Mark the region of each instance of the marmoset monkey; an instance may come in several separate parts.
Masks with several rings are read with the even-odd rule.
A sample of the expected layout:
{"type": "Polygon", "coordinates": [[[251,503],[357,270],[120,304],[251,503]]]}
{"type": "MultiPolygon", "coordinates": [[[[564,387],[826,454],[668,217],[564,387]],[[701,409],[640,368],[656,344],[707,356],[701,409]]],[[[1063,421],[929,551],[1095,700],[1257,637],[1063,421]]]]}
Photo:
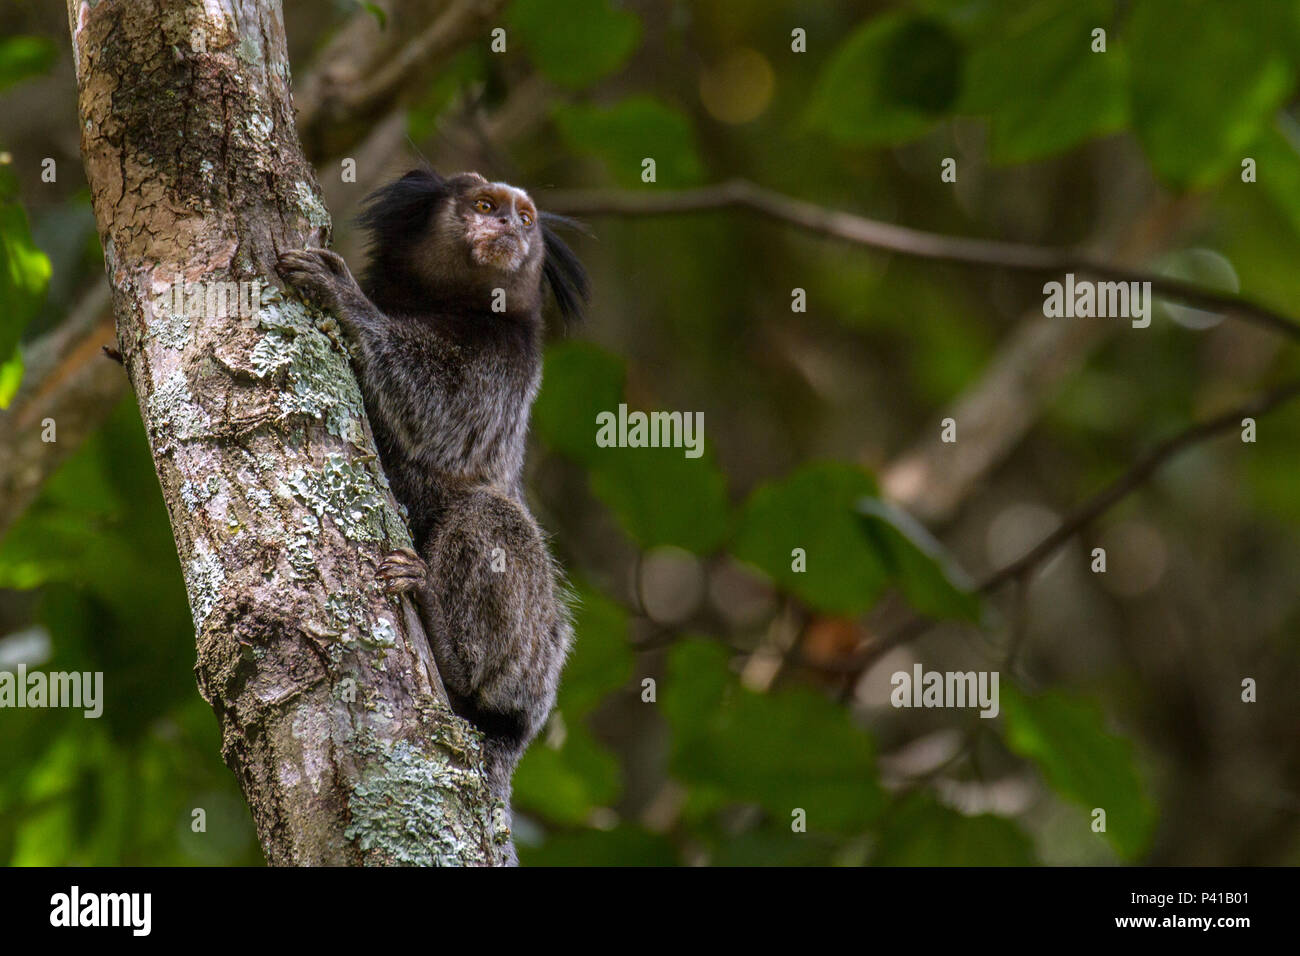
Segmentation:
{"type": "Polygon", "coordinates": [[[530,411],[540,384],[545,283],[565,318],[577,317],[588,294],[587,276],[579,260],[550,227],[564,218],[540,213],[526,192],[470,172],[447,178],[418,169],[370,195],[360,221],[371,235],[370,261],[359,286],[341,256],[315,248],[284,253],[276,265],[281,276],[305,298],[335,314],[353,342],[353,357],[382,464],[397,500],[406,507],[417,553],[401,551],[387,555],[378,573],[390,591],[415,596],[453,709],[486,734],[486,771],[492,792],[509,806],[512,770],[552,709],[572,630],[560,575],[540,530],[522,500],[521,477],[530,411]]]}

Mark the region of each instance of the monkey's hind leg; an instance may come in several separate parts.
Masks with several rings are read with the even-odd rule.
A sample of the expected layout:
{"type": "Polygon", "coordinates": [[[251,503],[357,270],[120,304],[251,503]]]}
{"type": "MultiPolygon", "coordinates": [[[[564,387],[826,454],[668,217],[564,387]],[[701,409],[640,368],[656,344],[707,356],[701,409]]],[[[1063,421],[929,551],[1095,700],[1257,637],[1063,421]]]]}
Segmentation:
{"type": "MultiPolygon", "coordinates": [[[[414,551],[404,548],[387,553],[380,564],[377,575],[386,592],[393,595],[411,594],[415,601],[429,638],[444,686],[449,683],[454,687],[465,687],[467,679],[463,663],[459,656],[451,651],[449,642],[438,638],[440,623],[432,612],[436,605],[429,565],[414,551]]],[[[499,744],[493,737],[487,736],[485,757],[489,788],[493,795],[504,800],[508,825],[510,821],[509,790],[509,775],[519,754],[510,748],[510,754],[503,754],[499,744]],[[501,783],[503,771],[505,784],[501,783]]],[[[518,856],[511,841],[503,849],[502,863],[507,866],[518,866],[518,856]]],[[[455,711],[466,719],[472,719],[472,715],[462,712],[463,696],[452,690],[455,711]]]]}
{"type": "Polygon", "coordinates": [[[393,595],[409,594],[414,599],[431,646],[435,662],[444,685],[454,697],[467,680],[463,662],[453,649],[453,643],[445,639],[443,625],[438,615],[440,603],[435,588],[435,582],[428,563],[416,552],[404,548],[387,553],[380,564],[377,575],[386,592],[393,595]]]}
{"type": "Polygon", "coordinates": [[[444,677],[454,708],[487,734],[489,779],[497,795],[508,802],[511,776],[517,760],[549,716],[569,642],[568,614],[557,592],[556,571],[539,528],[521,502],[483,487],[457,494],[448,504],[443,523],[426,549],[436,593],[438,631],[448,639],[444,651],[460,665],[460,675],[444,677]]]}

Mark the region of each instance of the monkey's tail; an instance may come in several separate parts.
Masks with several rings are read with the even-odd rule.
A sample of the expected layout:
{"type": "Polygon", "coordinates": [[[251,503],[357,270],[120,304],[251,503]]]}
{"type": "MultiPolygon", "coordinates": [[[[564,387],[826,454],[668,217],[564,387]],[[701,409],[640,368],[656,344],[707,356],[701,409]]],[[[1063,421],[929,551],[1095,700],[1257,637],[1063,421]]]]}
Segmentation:
{"type": "Polygon", "coordinates": [[[511,836],[501,851],[501,866],[518,866],[519,862],[513,839],[512,776],[521,754],[517,740],[509,740],[488,735],[485,744],[485,768],[490,794],[504,805],[505,823],[511,828],[511,836]]]}

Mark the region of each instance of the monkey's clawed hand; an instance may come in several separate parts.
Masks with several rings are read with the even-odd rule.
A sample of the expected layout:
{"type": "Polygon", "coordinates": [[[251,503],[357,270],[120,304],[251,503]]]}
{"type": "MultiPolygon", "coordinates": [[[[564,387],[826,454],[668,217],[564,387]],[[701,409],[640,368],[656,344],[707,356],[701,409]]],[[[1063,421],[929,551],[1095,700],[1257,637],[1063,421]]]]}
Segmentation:
{"type": "Polygon", "coordinates": [[[400,549],[387,553],[380,565],[377,576],[388,594],[400,594],[420,591],[428,585],[429,569],[423,558],[410,549],[400,549]]]}
{"type": "Polygon", "coordinates": [[[335,252],[322,249],[305,249],[285,252],[278,257],[276,268],[280,276],[308,302],[337,313],[352,297],[362,295],[344,259],[335,252]]]}

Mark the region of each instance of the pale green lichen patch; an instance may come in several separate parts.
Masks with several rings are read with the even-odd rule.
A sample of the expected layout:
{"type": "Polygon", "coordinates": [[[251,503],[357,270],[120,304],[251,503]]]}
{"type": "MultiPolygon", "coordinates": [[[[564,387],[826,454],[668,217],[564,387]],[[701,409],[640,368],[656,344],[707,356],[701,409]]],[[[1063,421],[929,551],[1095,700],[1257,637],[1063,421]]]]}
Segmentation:
{"type": "Polygon", "coordinates": [[[252,31],[245,31],[241,34],[236,53],[237,57],[245,63],[254,66],[261,64],[263,57],[263,51],[259,33],[252,31]]]}
{"type": "Polygon", "coordinates": [[[273,502],[270,492],[264,488],[254,486],[245,488],[244,495],[257,511],[265,515],[272,514],[273,502]]]}
{"type": "Polygon", "coordinates": [[[392,622],[382,617],[377,619],[371,631],[371,641],[376,645],[389,648],[397,646],[397,632],[392,622]]]}
{"type": "Polygon", "coordinates": [[[396,625],[393,621],[383,617],[373,617],[361,590],[345,594],[331,594],[326,601],[325,609],[328,626],[340,635],[335,646],[341,653],[344,647],[355,642],[357,647],[378,652],[370,663],[379,670],[385,670],[388,652],[397,647],[399,642],[399,633],[396,625]]]}
{"type": "Polygon", "coordinates": [[[349,539],[356,542],[378,542],[386,537],[385,504],[373,470],[368,463],[355,463],[338,454],[329,454],[321,470],[315,472],[300,467],[289,474],[286,483],[293,495],[304,504],[319,518],[327,517],[349,539]]]}
{"type": "Polygon", "coordinates": [[[186,480],[181,483],[180,494],[183,502],[190,511],[196,510],[212,499],[220,489],[221,483],[219,477],[214,474],[201,481],[193,482],[186,480]]]}
{"type": "Polygon", "coordinates": [[[487,863],[485,841],[498,842],[499,824],[491,811],[477,808],[491,805],[481,773],[456,763],[450,750],[435,746],[430,754],[405,739],[392,743],[377,741],[372,733],[364,730],[354,746],[371,760],[349,795],[350,824],[344,835],[367,853],[367,864],[428,866],[457,865],[478,862],[487,863]]]}
{"type": "Polygon", "coordinates": [[[351,599],[338,593],[333,593],[328,596],[325,607],[327,618],[333,626],[344,632],[343,640],[350,640],[352,637],[346,632],[353,620],[355,612],[354,606],[360,604],[357,596],[353,595],[351,599]]]}
{"type": "Polygon", "coordinates": [[[210,429],[210,421],[206,412],[195,400],[186,377],[181,370],[175,370],[155,389],[148,402],[150,435],[156,448],[163,451],[168,450],[172,442],[204,436],[210,429]]]}
{"type": "Polygon", "coordinates": [[[205,541],[196,542],[195,552],[186,565],[186,582],[196,634],[201,629],[202,625],[216,604],[225,580],[225,572],[221,562],[205,541]]]}
{"type": "Polygon", "coordinates": [[[320,528],[320,520],[311,514],[306,514],[299,525],[291,531],[286,542],[286,555],[295,578],[300,580],[309,578],[316,572],[315,541],[319,534],[320,528]]]}
{"type": "Polygon", "coordinates": [[[294,197],[299,209],[312,227],[317,228],[328,229],[331,224],[331,219],[318,194],[308,183],[297,180],[294,184],[294,197]]]}
{"type": "Polygon", "coordinates": [[[343,357],[334,351],[327,337],[317,330],[301,304],[285,300],[280,302],[264,303],[259,315],[259,325],[267,332],[249,352],[252,373],[260,378],[285,374],[285,386],[278,399],[279,408],[285,416],[300,415],[322,422],[331,434],[357,445],[364,444],[363,403],[354,379],[342,367],[343,357]]]}
{"type": "Polygon", "coordinates": [[[151,337],[163,347],[179,351],[189,345],[191,330],[191,321],[184,309],[177,310],[172,306],[170,292],[155,297],[149,304],[149,319],[146,337],[151,337]]]}

